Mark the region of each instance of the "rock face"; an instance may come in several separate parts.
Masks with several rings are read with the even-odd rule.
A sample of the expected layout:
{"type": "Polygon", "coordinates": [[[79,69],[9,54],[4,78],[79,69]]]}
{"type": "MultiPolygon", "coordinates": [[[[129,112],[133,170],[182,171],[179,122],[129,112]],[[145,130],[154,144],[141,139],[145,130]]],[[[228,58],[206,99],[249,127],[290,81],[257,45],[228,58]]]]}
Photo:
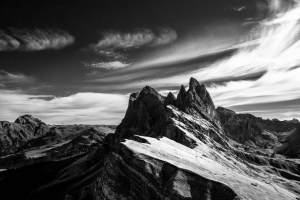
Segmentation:
{"type": "Polygon", "coordinates": [[[48,126],[46,124],[30,115],[25,115],[16,119],[14,123],[7,122],[5,121],[0,121],[0,155],[13,153],[17,151],[23,145],[29,140],[46,134],[49,130],[48,126]]]}

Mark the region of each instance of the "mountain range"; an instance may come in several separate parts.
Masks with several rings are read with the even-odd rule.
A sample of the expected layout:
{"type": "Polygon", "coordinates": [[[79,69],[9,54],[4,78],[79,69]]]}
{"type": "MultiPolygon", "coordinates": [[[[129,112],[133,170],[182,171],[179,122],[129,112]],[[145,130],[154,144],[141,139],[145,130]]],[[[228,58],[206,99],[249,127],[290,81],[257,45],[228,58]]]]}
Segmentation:
{"type": "MultiPolygon", "coordinates": [[[[147,199],[186,199],[225,200],[251,199],[255,200],[264,199],[276,200],[291,199],[300,199],[300,133],[300,124],[298,120],[284,121],[263,119],[250,114],[238,114],[231,110],[220,107],[216,108],[211,97],[204,84],[200,84],[196,79],[191,77],[188,90],[182,85],[176,98],[171,92],[165,97],[149,86],[144,87],[141,91],[130,95],[128,104],[128,108],[122,121],[116,128],[104,126],[79,128],[74,126],[69,131],[65,131],[68,127],[49,126],[28,114],[18,118],[14,123],[6,122],[0,122],[0,151],[3,159],[9,156],[45,145],[50,145],[42,152],[49,158],[18,167],[14,166],[5,168],[0,173],[0,186],[2,194],[9,199],[63,199],[67,200],[104,199],[126,199],[130,200],[147,199]]],[[[28,155],[20,162],[26,162],[28,155]]]]}

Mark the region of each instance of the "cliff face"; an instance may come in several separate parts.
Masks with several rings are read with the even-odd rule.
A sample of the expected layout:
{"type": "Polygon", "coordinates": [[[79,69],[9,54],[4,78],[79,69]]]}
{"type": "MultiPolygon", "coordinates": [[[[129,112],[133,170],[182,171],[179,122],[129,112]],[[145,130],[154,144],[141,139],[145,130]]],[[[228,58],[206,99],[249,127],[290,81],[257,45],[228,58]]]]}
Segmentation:
{"type": "Polygon", "coordinates": [[[23,145],[29,140],[46,134],[49,130],[48,126],[46,124],[30,115],[25,115],[16,119],[14,123],[7,122],[5,121],[0,121],[0,155],[3,154],[8,154],[16,152],[23,145]]]}

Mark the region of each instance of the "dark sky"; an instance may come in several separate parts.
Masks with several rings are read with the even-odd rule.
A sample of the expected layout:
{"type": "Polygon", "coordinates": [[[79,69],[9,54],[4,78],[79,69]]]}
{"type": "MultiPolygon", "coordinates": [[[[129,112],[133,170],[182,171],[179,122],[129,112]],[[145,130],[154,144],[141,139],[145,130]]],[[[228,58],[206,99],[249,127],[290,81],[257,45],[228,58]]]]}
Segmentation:
{"type": "Polygon", "coordinates": [[[0,110],[0,120],[13,120],[20,115],[30,113],[48,123],[119,123],[126,109],[128,94],[139,90],[146,85],[150,85],[162,92],[177,90],[181,84],[186,85],[190,77],[194,76],[200,81],[212,88],[212,96],[216,95],[215,104],[223,106],[235,106],[237,111],[243,111],[246,105],[253,104],[254,100],[248,103],[243,100],[239,102],[224,103],[224,98],[229,101],[233,98],[219,93],[230,84],[239,83],[244,80],[247,85],[264,77],[268,69],[263,66],[258,69],[253,67],[245,72],[245,64],[241,63],[241,67],[236,66],[239,70],[223,67],[221,71],[216,63],[229,62],[240,54],[241,44],[249,46],[246,42],[253,39],[251,34],[264,22],[270,17],[270,1],[258,0],[154,0],[148,1],[132,0],[128,1],[118,0],[84,1],[66,0],[36,1],[31,0],[21,1],[11,0],[0,2],[0,96],[0,110]]]}

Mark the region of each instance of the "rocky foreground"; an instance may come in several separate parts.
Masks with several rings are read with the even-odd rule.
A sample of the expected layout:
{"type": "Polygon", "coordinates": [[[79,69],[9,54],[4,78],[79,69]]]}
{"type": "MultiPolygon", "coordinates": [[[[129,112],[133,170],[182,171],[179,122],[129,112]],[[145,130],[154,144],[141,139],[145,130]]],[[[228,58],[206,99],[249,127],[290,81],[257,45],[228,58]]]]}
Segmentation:
{"type": "MultiPolygon", "coordinates": [[[[93,153],[71,157],[66,159],[44,162],[0,173],[0,183],[1,193],[9,199],[147,199],[236,199],[268,199],[272,200],[299,199],[300,193],[300,179],[299,140],[299,123],[293,121],[285,122],[266,120],[250,115],[241,115],[224,108],[216,109],[212,100],[204,85],[191,77],[188,91],[182,86],[176,98],[171,92],[167,97],[162,96],[154,89],[147,85],[141,92],[130,94],[128,109],[123,120],[117,128],[115,133],[104,136],[96,136],[99,140],[99,146],[93,153]]],[[[85,138],[91,137],[85,134],[85,138]]]]}

